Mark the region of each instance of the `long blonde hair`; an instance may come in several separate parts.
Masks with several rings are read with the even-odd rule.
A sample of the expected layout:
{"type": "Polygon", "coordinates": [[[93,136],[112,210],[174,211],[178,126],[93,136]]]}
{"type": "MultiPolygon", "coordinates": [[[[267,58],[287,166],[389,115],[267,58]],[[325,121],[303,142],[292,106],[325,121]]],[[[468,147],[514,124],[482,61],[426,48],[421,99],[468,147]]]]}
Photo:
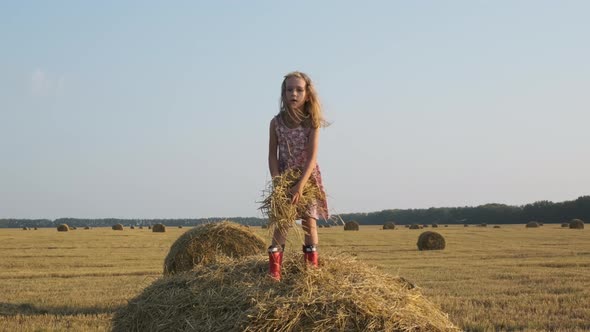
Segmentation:
{"type": "Polygon", "coordinates": [[[288,78],[296,77],[304,80],[306,84],[306,100],[303,106],[303,111],[305,114],[310,116],[310,120],[305,123],[313,128],[327,127],[330,124],[324,119],[322,110],[318,95],[312,82],[308,75],[298,71],[294,71],[285,75],[281,87],[280,112],[287,112],[289,107],[286,101],[286,82],[288,78]]]}

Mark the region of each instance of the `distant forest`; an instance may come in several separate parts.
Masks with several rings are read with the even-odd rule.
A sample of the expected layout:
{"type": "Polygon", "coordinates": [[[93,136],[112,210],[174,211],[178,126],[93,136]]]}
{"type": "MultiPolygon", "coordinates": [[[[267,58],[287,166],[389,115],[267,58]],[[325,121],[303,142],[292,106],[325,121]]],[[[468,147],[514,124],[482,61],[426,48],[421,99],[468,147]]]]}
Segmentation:
{"type": "MultiPolygon", "coordinates": [[[[328,222],[332,224],[356,220],[359,224],[370,225],[380,225],[386,222],[394,222],[398,224],[483,224],[516,224],[534,221],[545,223],[561,223],[576,219],[580,219],[586,222],[590,220],[590,196],[582,196],[574,200],[555,203],[550,201],[539,201],[521,206],[513,206],[502,204],[487,204],[474,207],[450,207],[419,209],[395,209],[376,212],[339,214],[328,222]]],[[[127,226],[147,226],[159,223],[169,226],[192,226],[224,220],[229,220],[246,225],[259,226],[267,222],[266,218],[244,217],[227,218],[171,219],[118,219],[114,218],[100,219],[62,218],[53,220],[47,219],[0,219],[0,228],[45,227],[55,227],[61,224],[78,227],[100,227],[111,226],[118,223],[127,226]]],[[[320,220],[320,224],[326,222],[320,220]]]]}

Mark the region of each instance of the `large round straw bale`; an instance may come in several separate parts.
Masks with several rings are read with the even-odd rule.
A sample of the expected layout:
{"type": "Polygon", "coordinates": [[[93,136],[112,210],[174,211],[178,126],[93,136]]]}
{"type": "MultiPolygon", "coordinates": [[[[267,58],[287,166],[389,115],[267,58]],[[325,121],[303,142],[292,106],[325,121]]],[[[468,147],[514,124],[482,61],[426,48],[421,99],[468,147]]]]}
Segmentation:
{"type": "Polygon", "coordinates": [[[383,227],[384,230],[393,229],[391,230],[395,229],[395,223],[393,222],[388,222],[384,224],[383,227]]]}
{"type": "Polygon", "coordinates": [[[57,227],[57,231],[61,232],[65,232],[69,231],[69,226],[66,224],[62,224],[57,227]]]}
{"type": "Polygon", "coordinates": [[[528,228],[535,228],[539,227],[539,226],[538,222],[534,221],[530,221],[532,222],[528,222],[525,227],[528,228]]]}
{"type": "Polygon", "coordinates": [[[358,222],[354,221],[349,221],[345,223],[344,228],[345,231],[357,231],[359,230],[359,226],[358,222]]]}
{"type": "Polygon", "coordinates": [[[112,226],[112,229],[115,230],[122,230],[124,229],[122,224],[116,224],[112,226]]]}
{"type": "Polygon", "coordinates": [[[445,313],[421,294],[419,289],[403,278],[390,275],[347,256],[334,257],[323,253],[320,269],[308,269],[300,255],[287,252],[284,258],[282,280],[277,282],[266,275],[268,270],[268,259],[264,254],[232,260],[225,258],[214,264],[197,266],[192,270],[159,279],[117,311],[113,317],[113,331],[207,331],[216,332],[239,331],[461,331],[451,323],[445,313]]]}
{"type": "Polygon", "coordinates": [[[578,219],[574,219],[570,221],[569,226],[570,229],[584,229],[584,223],[582,220],[578,219]]]}
{"type": "Polygon", "coordinates": [[[152,228],[152,232],[166,232],[166,226],[163,224],[154,224],[152,228]]]}
{"type": "Polygon", "coordinates": [[[172,274],[184,271],[191,270],[195,265],[215,263],[221,257],[227,257],[234,258],[259,254],[265,252],[266,248],[265,241],[259,236],[246,227],[242,225],[227,221],[212,223],[198,226],[186,232],[177,239],[172,245],[164,263],[164,274],[172,274]]]}
{"type": "Polygon", "coordinates": [[[446,244],[443,236],[436,232],[431,231],[428,231],[421,233],[418,239],[417,244],[419,250],[440,250],[444,249],[446,244]]]}
{"type": "Polygon", "coordinates": [[[413,224],[409,226],[409,229],[420,229],[420,226],[417,224],[413,224]]]}

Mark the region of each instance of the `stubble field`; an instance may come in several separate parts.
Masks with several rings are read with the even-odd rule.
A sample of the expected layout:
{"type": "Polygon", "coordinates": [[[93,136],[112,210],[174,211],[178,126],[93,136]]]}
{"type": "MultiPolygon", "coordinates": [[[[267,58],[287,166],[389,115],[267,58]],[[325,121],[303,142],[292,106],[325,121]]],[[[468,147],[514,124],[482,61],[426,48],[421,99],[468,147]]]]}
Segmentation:
{"type": "MultiPolygon", "coordinates": [[[[380,226],[361,226],[359,231],[344,231],[342,227],[320,228],[320,260],[322,252],[346,252],[389,273],[402,276],[416,284],[426,297],[441,307],[455,324],[467,331],[590,331],[590,233],[586,230],[562,229],[559,224],[546,224],[540,228],[528,229],[521,225],[503,225],[499,228],[451,226],[434,229],[446,238],[446,250],[418,252],[415,241],[423,230],[412,230],[397,226],[395,230],[382,230],[380,226]]],[[[15,229],[0,229],[0,331],[109,331],[113,312],[162,275],[163,261],[171,245],[187,228],[168,228],[165,233],[154,233],[146,228],[133,230],[126,227],[122,232],[104,228],[58,232],[54,229],[25,230],[15,229]]],[[[294,232],[286,250],[301,251],[300,241],[294,232]]],[[[252,226],[254,231],[268,239],[266,230],[252,226]]]]}

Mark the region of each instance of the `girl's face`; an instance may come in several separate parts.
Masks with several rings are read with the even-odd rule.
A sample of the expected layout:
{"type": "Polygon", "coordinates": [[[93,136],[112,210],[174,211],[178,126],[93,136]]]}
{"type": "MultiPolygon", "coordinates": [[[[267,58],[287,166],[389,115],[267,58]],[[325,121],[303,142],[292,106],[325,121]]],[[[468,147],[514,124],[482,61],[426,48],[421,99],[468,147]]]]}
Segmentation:
{"type": "Polygon", "coordinates": [[[302,109],[304,104],[307,99],[306,90],[306,84],[305,80],[298,77],[290,77],[286,79],[285,96],[285,102],[289,107],[291,109],[302,109]]]}

